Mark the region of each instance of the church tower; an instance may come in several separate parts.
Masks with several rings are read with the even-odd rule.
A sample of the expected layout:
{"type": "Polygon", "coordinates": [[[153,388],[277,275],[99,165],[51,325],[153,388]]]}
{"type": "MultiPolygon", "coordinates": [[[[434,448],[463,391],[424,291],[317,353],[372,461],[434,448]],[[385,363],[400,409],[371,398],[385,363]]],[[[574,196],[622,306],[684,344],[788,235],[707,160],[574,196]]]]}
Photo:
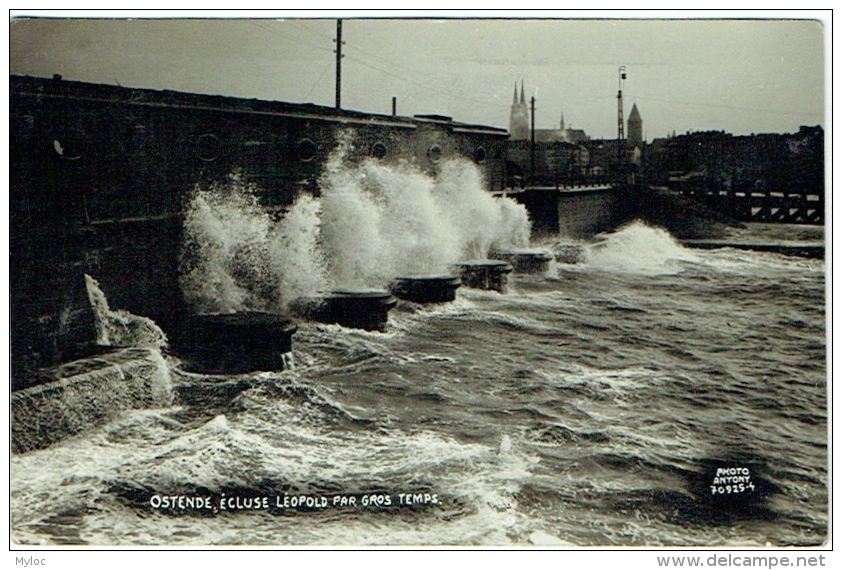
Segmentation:
{"type": "Polygon", "coordinates": [[[641,148],[643,145],[643,139],[642,120],[636,105],[636,102],[633,106],[628,118],[627,125],[627,143],[629,147],[641,148]]]}
{"type": "Polygon", "coordinates": [[[517,87],[515,83],[513,102],[510,115],[510,125],[509,130],[510,136],[510,140],[525,140],[529,138],[529,113],[525,98],[523,83],[522,82],[520,97],[518,101],[517,87]]]}

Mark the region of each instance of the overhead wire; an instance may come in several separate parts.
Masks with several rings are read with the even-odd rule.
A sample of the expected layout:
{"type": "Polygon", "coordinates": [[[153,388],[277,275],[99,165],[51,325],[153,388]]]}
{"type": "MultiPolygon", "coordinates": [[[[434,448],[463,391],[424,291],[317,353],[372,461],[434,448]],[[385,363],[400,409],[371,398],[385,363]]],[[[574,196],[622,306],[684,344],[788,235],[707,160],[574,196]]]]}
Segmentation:
{"type": "Polygon", "coordinates": [[[786,111],[771,109],[765,109],[754,107],[737,106],[711,103],[705,103],[673,100],[660,98],[636,95],[635,97],[644,101],[648,101],[681,105],[700,107],[705,107],[731,110],[748,111],[783,115],[804,116],[821,116],[821,113],[811,112],[800,112],[786,111]]]}
{"type": "Polygon", "coordinates": [[[322,72],[319,77],[304,97],[305,101],[319,84],[324,77],[328,70],[333,67],[333,62],[329,62],[322,72]]]}
{"type": "Polygon", "coordinates": [[[403,77],[384,69],[363,61],[355,57],[347,56],[348,59],[366,67],[407,83],[427,90],[442,95],[455,98],[464,101],[469,101],[480,104],[500,108],[509,108],[509,105],[502,105],[469,97],[464,95],[451,92],[430,86],[430,85],[403,77]]]}
{"type": "MultiPolygon", "coordinates": [[[[432,86],[433,80],[427,82],[411,79],[403,74],[384,68],[372,62],[373,61],[402,71],[406,68],[356,45],[348,44],[345,48],[344,58],[397,80],[443,96],[496,108],[509,108],[509,105],[491,102],[432,86]],[[348,55],[347,51],[358,52],[355,56],[348,55]],[[363,55],[369,61],[363,60],[359,54],[363,55]]],[[[771,113],[798,116],[821,117],[821,113],[811,112],[786,111],[731,105],[673,100],[637,95],[639,100],[690,106],[765,113],[771,113]]],[[[318,45],[280,32],[275,28],[267,26],[261,21],[250,21],[256,26],[265,31],[286,39],[298,42],[314,49],[335,53],[334,49],[318,45]]],[[[333,37],[315,30],[297,20],[283,20],[293,28],[320,38],[335,41],[333,37]]],[[[328,64],[304,98],[308,97],[325,76],[331,64],[328,64]]],[[[581,102],[615,98],[612,96],[601,96],[578,100],[581,102]]]]}
{"type": "MultiPolygon", "coordinates": [[[[405,67],[390,61],[358,46],[352,44],[348,44],[344,46],[345,52],[345,57],[350,60],[403,82],[446,96],[464,101],[468,101],[492,107],[501,108],[509,108],[509,106],[483,100],[439,88],[431,87],[430,83],[411,79],[401,74],[384,69],[370,62],[364,61],[358,57],[352,57],[347,52],[349,50],[363,54],[368,58],[392,67],[398,68],[403,71],[405,67]]],[[[295,22],[287,21],[295,27],[301,30],[326,39],[335,39],[331,37],[295,22]]]]}
{"type": "Polygon", "coordinates": [[[265,31],[283,38],[297,42],[317,50],[330,52],[334,51],[332,49],[305,41],[299,38],[285,34],[274,28],[269,26],[263,25],[263,21],[248,20],[252,25],[265,31]]]}

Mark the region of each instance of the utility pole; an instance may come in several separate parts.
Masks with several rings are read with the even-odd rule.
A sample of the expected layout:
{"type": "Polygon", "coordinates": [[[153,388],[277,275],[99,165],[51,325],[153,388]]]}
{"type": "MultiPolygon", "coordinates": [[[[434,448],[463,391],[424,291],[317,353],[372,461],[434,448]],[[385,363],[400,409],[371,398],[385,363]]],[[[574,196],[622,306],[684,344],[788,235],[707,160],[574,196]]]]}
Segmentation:
{"type": "Polygon", "coordinates": [[[624,125],[623,108],[622,91],[623,81],[626,79],[625,66],[620,66],[618,74],[619,74],[618,83],[618,92],[617,96],[618,102],[618,127],[617,148],[618,174],[622,181],[622,177],[624,158],[624,151],[623,147],[624,135],[624,125]]]}
{"type": "Polygon", "coordinates": [[[531,103],[531,134],[530,157],[530,184],[534,184],[535,174],[535,98],[533,94],[530,101],[531,103]]]}
{"type": "Polygon", "coordinates": [[[336,75],[335,88],[336,92],[335,97],[335,105],[336,109],[341,109],[341,73],[342,47],[343,43],[342,38],[342,20],[337,18],[336,37],[335,41],[336,45],[336,75]]]}

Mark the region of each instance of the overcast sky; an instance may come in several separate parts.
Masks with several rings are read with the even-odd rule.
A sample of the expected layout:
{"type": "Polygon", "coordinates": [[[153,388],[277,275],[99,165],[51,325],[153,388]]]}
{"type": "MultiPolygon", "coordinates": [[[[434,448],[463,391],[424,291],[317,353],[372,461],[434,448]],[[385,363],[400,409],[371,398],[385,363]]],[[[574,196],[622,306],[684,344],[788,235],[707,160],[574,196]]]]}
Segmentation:
{"type": "MultiPolygon", "coordinates": [[[[825,94],[824,27],[816,20],[505,19],[343,19],[342,108],[391,114],[391,98],[395,95],[399,114],[439,113],[460,121],[508,127],[514,83],[524,81],[527,97],[536,96],[536,127],[556,128],[562,112],[567,126],[585,130],[589,136],[616,138],[618,67],[625,65],[624,104],[626,117],[634,102],[638,105],[647,139],[694,130],[722,130],[736,134],[797,131],[800,125],[824,124],[825,94]]],[[[265,99],[334,105],[336,19],[132,19],[13,19],[10,28],[10,73],[52,77],[57,72],[67,79],[265,99]]]]}

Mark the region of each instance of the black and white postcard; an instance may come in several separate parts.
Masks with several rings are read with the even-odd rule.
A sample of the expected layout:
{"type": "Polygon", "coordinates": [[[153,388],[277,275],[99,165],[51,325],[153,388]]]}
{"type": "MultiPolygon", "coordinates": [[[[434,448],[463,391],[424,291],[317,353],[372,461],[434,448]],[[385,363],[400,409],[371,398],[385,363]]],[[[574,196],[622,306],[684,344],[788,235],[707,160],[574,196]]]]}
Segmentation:
{"type": "MultiPolygon", "coordinates": [[[[829,22],[812,13],[726,17],[546,13],[292,13],[19,13],[10,18],[9,192],[11,336],[10,540],[15,548],[481,548],[579,550],[721,549],[726,555],[697,551],[699,566],[755,565],[753,555],[782,566],[825,565],[830,533],[827,235],[830,189],[826,185],[826,41],[829,22]]],[[[693,564],[663,557],[658,566],[693,564]]]]}

